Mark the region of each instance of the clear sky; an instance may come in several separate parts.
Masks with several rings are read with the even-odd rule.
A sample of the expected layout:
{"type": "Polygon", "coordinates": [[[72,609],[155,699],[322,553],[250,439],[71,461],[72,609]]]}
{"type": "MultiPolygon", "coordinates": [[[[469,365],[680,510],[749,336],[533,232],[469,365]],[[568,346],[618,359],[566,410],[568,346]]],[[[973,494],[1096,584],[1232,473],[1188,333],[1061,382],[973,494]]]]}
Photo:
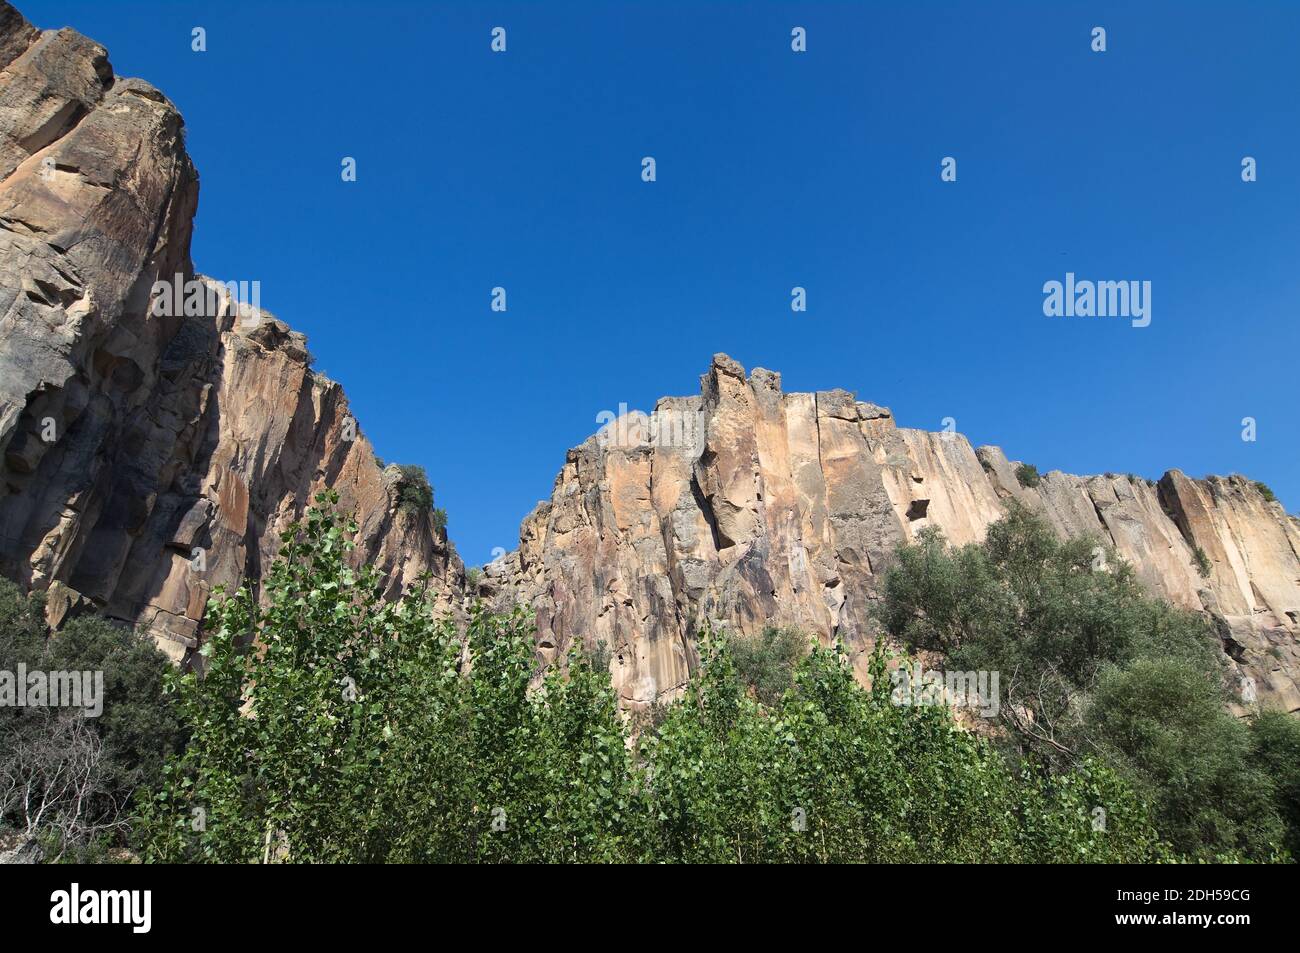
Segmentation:
{"type": "Polygon", "coordinates": [[[308,336],[320,370],[344,384],[362,428],[385,460],[425,465],[460,552],[471,565],[516,545],[519,520],[550,491],[566,450],[597,430],[596,414],[624,405],[649,411],[658,395],[693,394],[713,352],[783,372],[786,391],[844,388],[892,408],[901,425],[938,430],[947,416],[976,444],[994,443],[1045,472],[1244,473],[1270,484],[1291,513],[1300,511],[1300,3],[654,3],[18,1],[39,27],[72,26],[107,46],[116,72],[150,80],[182,109],[202,185],[193,256],[198,269],[223,280],[260,280],[263,306],[308,336]],[[1151,322],[1044,316],[1043,284],[1070,271],[1082,279],[1151,281],[1151,322]],[[492,287],[506,287],[508,312],[490,311],[492,287]],[[791,312],[791,287],[807,288],[807,312],[791,312]],[[942,157],[957,158],[957,182],[940,181],[942,157]],[[1241,181],[1242,157],[1256,157],[1258,182],[1241,181]],[[642,156],[656,157],[657,182],[641,181],[642,156]],[[791,52],[792,27],[807,29],[807,52],[791,52]],[[342,157],[357,158],[357,182],[341,181],[342,157]],[[492,27],[506,28],[506,53],[490,51],[492,27]],[[1090,50],[1092,27],[1106,28],[1106,53],[1090,50]],[[206,29],[207,52],[190,50],[194,26],[206,29]],[[1257,440],[1242,441],[1242,418],[1256,418],[1257,440]]]}

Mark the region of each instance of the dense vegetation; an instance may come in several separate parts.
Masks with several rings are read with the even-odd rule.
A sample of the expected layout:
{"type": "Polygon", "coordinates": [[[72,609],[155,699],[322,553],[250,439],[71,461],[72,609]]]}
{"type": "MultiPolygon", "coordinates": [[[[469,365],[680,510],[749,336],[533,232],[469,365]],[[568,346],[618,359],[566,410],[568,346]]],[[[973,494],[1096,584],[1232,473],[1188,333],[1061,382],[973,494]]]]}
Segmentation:
{"type": "Polygon", "coordinates": [[[432,487],[422,466],[411,464],[409,465],[399,465],[400,477],[397,487],[399,508],[414,513],[429,511],[433,506],[434,496],[432,487]]]}
{"type": "Polygon", "coordinates": [[[446,537],[447,515],[445,510],[434,506],[434,492],[423,466],[412,464],[410,465],[399,465],[400,477],[397,485],[398,509],[413,514],[429,512],[432,526],[438,536],[446,537]]]}
{"type": "Polygon", "coordinates": [[[809,650],[809,639],[794,628],[768,626],[757,636],[736,638],[730,644],[731,655],[738,675],[750,688],[758,701],[769,707],[777,706],[783,694],[793,685],[799,661],[809,650]]]}
{"type": "MultiPolygon", "coordinates": [[[[292,534],[265,584],[265,607],[241,590],[214,609],[204,678],[179,674],[174,682],[194,738],[184,753],[167,766],[161,789],[144,805],[139,847],[148,860],[263,861],[815,861],[1136,860],[1166,857],[1140,798],[1116,772],[1087,757],[1055,774],[1006,758],[987,742],[955,726],[946,707],[891,705],[883,650],[873,657],[877,688],[863,690],[839,647],[799,646],[789,689],[765,703],[748,686],[725,639],[702,635],[703,668],[684,696],[634,738],[620,716],[608,674],[578,650],[537,684],[533,632],[525,616],[473,612],[465,639],[416,590],[399,603],[384,603],[370,568],[350,569],[345,557],[350,527],[323,501],[292,534]],[[263,651],[245,650],[254,637],[263,651]]],[[[745,665],[771,690],[792,661],[788,636],[772,636],[776,661],[745,665]]]]}
{"type": "MultiPolygon", "coordinates": [[[[837,862],[1122,862],[1219,859],[1280,860],[1296,850],[1300,819],[1300,725],[1280,714],[1241,723],[1227,714],[1220,657],[1202,620],[1147,598],[1126,565],[1086,541],[1060,542],[1039,522],[1018,509],[991,529],[985,544],[953,549],[934,532],[901,549],[885,589],[881,622],[898,641],[949,666],[1003,673],[999,721],[959,727],[947,705],[895,705],[883,641],[870,658],[871,688],[859,686],[843,646],[823,647],[789,629],[772,628],[748,640],[700,633],[701,667],[682,699],[632,720],[619,713],[604,647],[572,650],[561,666],[539,673],[528,616],[473,610],[466,632],[436,613],[420,586],[390,604],[372,567],[351,568],[347,557],[353,528],[325,495],[289,533],[257,599],[244,588],[212,604],[200,674],[167,671],[154,651],[106,623],[80,619],[48,638],[36,603],[9,589],[0,602],[3,660],[65,653],[84,667],[96,658],[120,673],[118,695],[94,729],[111,755],[96,789],[111,825],[58,836],[75,846],[122,835],[120,804],[135,790],[132,848],[144,860],[238,862],[432,861],[837,862]]],[[[1,722],[50,736],[58,715],[26,712],[1,722]]]]}
{"type": "Polygon", "coordinates": [[[682,699],[632,739],[606,672],[578,650],[537,684],[532,629],[523,614],[495,616],[475,611],[465,639],[415,591],[398,603],[383,603],[370,568],[351,569],[344,558],[350,528],[323,502],[291,536],[265,585],[266,607],[239,591],[214,610],[205,677],[178,675],[174,683],[194,735],[184,754],[166,766],[164,786],[145,804],[138,831],[143,855],[156,861],[804,861],[1128,861],[1166,855],[1138,797],[1114,771],[1088,758],[1055,775],[1004,758],[987,742],[956,726],[945,707],[891,705],[883,650],[872,661],[880,677],[874,693],[859,686],[840,647],[798,646],[774,633],[775,663],[746,664],[771,690],[797,654],[788,690],[764,704],[749,688],[726,641],[702,634],[702,670],[682,699]],[[1106,810],[1105,830],[1095,824],[1097,806],[1106,810]],[[264,650],[245,650],[252,637],[264,650]]]}
{"type": "Polygon", "coordinates": [[[1099,759],[1123,776],[1150,806],[1156,827],[1179,855],[1196,859],[1282,860],[1286,845],[1295,843],[1297,775],[1284,753],[1300,747],[1300,721],[1270,717],[1243,724],[1228,713],[1224,705],[1235,698],[1215,639],[1204,616],[1177,610],[1146,595],[1131,567],[1092,539],[1059,540],[1042,521],[1015,507],[1007,517],[992,526],[984,543],[953,549],[935,532],[924,532],[915,544],[902,547],[885,586],[883,621],[888,631],[913,649],[939,652],[954,669],[1000,671],[1003,694],[1000,715],[1003,745],[1015,755],[1059,773],[1088,758],[1099,759]]]}
{"type": "Polygon", "coordinates": [[[81,708],[0,706],[0,834],[6,842],[36,841],[49,859],[104,859],[107,850],[124,845],[132,795],[139,787],[152,788],[159,783],[163,761],[182,746],[182,725],[174,701],[163,696],[163,680],[172,667],[149,639],[95,617],[74,618],[53,638],[45,629],[42,594],[25,595],[8,580],[0,580],[0,671],[15,678],[23,665],[27,672],[103,672],[102,714],[86,718],[81,708]]]}

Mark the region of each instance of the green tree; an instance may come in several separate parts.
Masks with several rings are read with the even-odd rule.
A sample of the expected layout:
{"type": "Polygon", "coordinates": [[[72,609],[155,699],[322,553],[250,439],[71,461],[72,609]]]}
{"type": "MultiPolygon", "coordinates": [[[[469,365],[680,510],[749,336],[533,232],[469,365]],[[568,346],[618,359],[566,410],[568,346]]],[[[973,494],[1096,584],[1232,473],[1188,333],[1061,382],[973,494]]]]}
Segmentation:
{"type": "Polygon", "coordinates": [[[397,603],[386,603],[372,567],[353,569],[347,558],[355,526],[333,514],[336,497],[326,494],[286,536],[284,548],[266,580],[261,603],[245,587],[216,605],[212,634],[204,650],[206,672],[179,675],[174,682],[194,735],[183,756],[171,762],[141,821],[141,847],[149,859],[248,862],[551,860],[617,859],[628,795],[628,755],[608,674],[593,672],[579,653],[569,659],[567,679],[554,672],[532,690],[535,672],[532,626],[522,612],[498,617],[476,607],[463,638],[452,620],[436,617],[424,590],[414,589],[397,603]]]}
{"type": "Polygon", "coordinates": [[[1181,855],[1198,858],[1231,857],[1265,860],[1278,856],[1283,832],[1267,774],[1252,764],[1248,731],[1227,713],[1221,654],[1206,619],[1147,596],[1131,567],[1093,539],[1060,540],[1041,519],[1015,506],[1006,517],[991,526],[983,543],[950,549],[937,532],[924,532],[916,543],[901,547],[886,580],[881,618],[888,632],[913,648],[942,653],[952,669],[1000,672],[1002,729],[1017,751],[1058,772],[1075,769],[1086,758],[1099,759],[1126,778],[1151,808],[1157,828],[1181,855]]]}
{"type": "Polygon", "coordinates": [[[397,486],[399,508],[409,513],[422,513],[430,511],[434,504],[434,493],[424,468],[419,465],[412,464],[408,465],[399,465],[400,476],[397,486]]]}
{"type": "Polygon", "coordinates": [[[183,731],[177,707],[163,695],[163,679],[171,664],[148,638],[94,616],[75,617],[60,632],[50,633],[45,626],[43,593],[25,594],[11,582],[0,579],[0,670],[15,675],[21,663],[30,672],[90,672],[102,677],[101,713],[85,718],[81,710],[49,707],[0,708],[0,829],[7,826],[41,843],[49,859],[104,860],[107,850],[123,846],[135,791],[158,783],[163,760],[182,745],[183,731]]]}
{"type": "Polygon", "coordinates": [[[1273,786],[1274,802],[1278,813],[1286,826],[1285,843],[1293,859],[1300,858],[1300,720],[1279,711],[1264,711],[1251,723],[1251,734],[1254,747],[1254,759],[1270,776],[1273,786]]]}
{"type": "Polygon", "coordinates": [[[1248,727],[1224,710],[1224,695],[1217,680],[1183,660],[1144,657],[1125,668],[1107,667],[1089,704],[1087,723],[1099,751],[1126,773],[1153,804],[1161,832],[1181,855],[1208,860],[1221,857],[1269,860],[1278,858],[1286,829],[1273,804],[1274,790],[1270,776],[1254,760],[1248,727]]]}
{"type": "Polygon", "coordinates": [[[809,638],[795,629],[786,627],[766,626],[759,635],[733,638],[730,643],[732,659],[740,677],[749,688],[753,690],[758,701],[769,707],[774,706],[785,692],[793,686],[795,670],[800,659],[807,654],[809,638]]]}
{"type": "Polygon", "coordinates": [[[726,639],[703,632],[701,672],[656,724],[631,735],[608,676],[575,642],[563,665],[540,671],[532,621],[522,609],[501,616],[473,606],[463,629],[435,612],[418,586],[396,603],[384,603],[372,569],[351,569],[347,543],[355,527],[333,514],[334,496],[324,496],[292,530],[256,602],[245,588],[217,603],[204,674],[179,674],[173,681],[193,737],[182,755],[170,761],[139,825],[142,854],[150,860],[488,862],[680,862],[1074,860],[1149,860],[1165,856],[1143,804],[1119,776],[1091,764],[1050,777],[1025,775],[990,744],[955,725],[947,709],[892,704],[883,647],[873,657],[873,689],[858,686],[843,647],[814,647],[794,668],[792,684],[769,705],[755,699],[726,639]],[[1090,813],[1103,803],[1111,824],[1106,832],[1096,831],[1090,813]]]}

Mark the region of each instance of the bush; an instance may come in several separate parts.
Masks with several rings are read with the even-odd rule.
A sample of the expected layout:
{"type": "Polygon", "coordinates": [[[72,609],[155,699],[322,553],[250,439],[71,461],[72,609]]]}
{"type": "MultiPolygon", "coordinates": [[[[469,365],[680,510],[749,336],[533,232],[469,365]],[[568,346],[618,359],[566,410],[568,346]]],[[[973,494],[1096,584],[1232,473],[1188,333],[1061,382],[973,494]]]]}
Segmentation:
{"type": "Polygon", "coordinates": [[[739,677],[753,692],[759,702],[769,707],[774,706],[794,683],[794,673],[799,660],[807,654],[810,638],[794,629],[768,626],[759,635],[732,639],[731,653],[739,677]]]}
{"type": "Polygon", "coordinates": [[[1212,571],[1212,565],[1206,553],[1202,547],[1198,546],[1194,548],[1193,559],[1199,575],[1203,578],[1209,578],[1212,571]]]}
{"type": "Polygon", "coordinates": [[[409,513],[423,513],[433,509],[434,494],[424,468],[418,465],[399,465],[400,477],[397,485],[399,509],[409,513]]]}
{"type": "Polygon", "coordinates": [[[1146,595],[1129,564],[1110,558],[1108,571],[1093,570],[1095,542],[1088,539],[1059,540],[1042,520],[1015,506],[1006,517],[991,526],[984,542],[951,550],[935,530],[922,531],[915,544],[902,546],[885,582],[881,619],[889,633],[913,648],[941,652],[953,669],[1001,672],[1001,725],[1013,750],[1058,771],[1074,770],[1086,758],[1098,759],[1129,781],[1153,810],[1157,830],[1184,856],[1200,859],[1227,857],[1267,860],[1280,856],[1283,830],[1266,774],[1251,764],[1249,735],[1227,712],[1221,652],[1204,616],[1172,608],[1146,595]]]}
{"type": "Polygon", "coordinates": [[[1269,486],[1262,482],[1256,481],[1254,486],[1268,503],[1276,502],[1277,498],[1269,486]]]}
{"type": "Polygon", "coordinates": [[[1031,464],[1023,463],[1017,466],[1015,473],[1018,481],[1021,486],[1025,488],[1035,488],[1039,486],[1041,482],[1041,478],[1035,465],[1031,464]]]}
{"type": "Polygon", "coordinates": [[[183,734],[176,705],[163,694],[163,681],[172,666],[148,638],[94,616],[74,618],[61,632],[49,634],[43,622],[43,595],[26,596],[12,583],[0,579],[0,671],[14,674],[21,663],[30,671],[102,672],[102,712],[96,717],[85,717],[80,709],[46,707],[0,708],[0,823],[40,842],[51,859],[99,859],[105,849],[123,845],[134,791],[159,784],[163,760],[182,746],[183,734]]]}

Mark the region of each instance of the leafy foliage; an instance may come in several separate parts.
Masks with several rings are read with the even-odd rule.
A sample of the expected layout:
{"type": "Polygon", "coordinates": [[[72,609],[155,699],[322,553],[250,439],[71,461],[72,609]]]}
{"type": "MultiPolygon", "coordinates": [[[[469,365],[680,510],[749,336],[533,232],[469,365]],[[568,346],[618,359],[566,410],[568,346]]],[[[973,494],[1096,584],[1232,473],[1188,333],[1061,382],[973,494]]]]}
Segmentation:
{"type": "Polygon", "coordinates": [[[1041,478],[1036,466],[1032,464],[1022,463],[1015,469],[1017,480],[1022,487],[1029,488],[1034,488],[1039,486],[1041,482],[1041,478]]]}
{"type": "Polygon", "coordinates": [[[1273,793],[1278,813],[1286,825],[1286,846],[1293,858],[1300,858],[1300,721],[1281,712],[1267,711],[1260,714],[1251,725],[1251,734],[1254,747],[1254,760],[1273,778],[1273,793]]]}
{"type": "Polygon", "coordinates": [[[1205,860],[1237,856],[1259,860],[1275,860],[1286,837],[1285,824],[1275,809],[1273,781],[1253,756],[1248,727],[1223,710],[1224,697],[1218,681],[1180,659],[1141,657],[1124,669],[1110,667],[1103,672],[1089,706],[1087,722],[1101,754],[1130,777],[1153,806],[1162,834],[1183,854],[1205,860]]]}
{"type": "Polygon", "coordinates": [[[422,466],[412,464],[410,465],[399,465],[400,477],[398,485],[398,508],[411,513],[422,513],[433,509],[434,494],[425,470],[422,466]]]}
{"type": "Polygon", "coordinates": [[[1256,488],[1262,495],[1266,502],[1276,502],[1276,497],[1274,493],[1268,485],[1262,482],[1256,481],[1254,484],[1256,488]]]}
{"type": "Polygon", "coordinates": [[[739,677],[754,693],[758,701],[769,707],[776,705],[784,693],[793,686],[796,667],[800,659],[808,652],[808,638],[797,630],[786,627],[767,626],[759,635],[734,639],[731,643],[731,653],[739,677]]]}
{"type": "Polygon", "coordinates": [[[1193,556],[1198,573],[1203,578],[1209,578],[1212,571],[1212,564],[1203,547],[1197,546],[1194,551],[1193,556]]]}
{"type": "Polygon", "coordinates": [[[1202,859],[1223,858],[1273,859],[1279,855],[1286,828],[1275,806],[1275,781],[1252,760],[1250,733],[1227,712],[1221,656],[1207,622],[1198,614],[1174,609],[1146,595],[1131,567],[1091,539],[1059,540],[1042,520],[1015,506],[1005,518],[991,526],[984,543],[953,549],[934,531],[923,532],[915,544],[902,547],[886,580],[881,617],[888,632],[912,648],[942,653],[953,669],[999,671],[1003,693],[1000,716],[1008,746],[1057,772],[1072,770],[1085,758],[1099,759],[1126,778],[1153,809],[1157,828],[1179,854],[1202,859]]]}
{"type": "Polygon", "coordinates": [[[344,559],[354,527],[332,513],[333,496],[324,496],[286,536],[284,549],[264,584],[268,605],[259,605],[244,588],[216,607],[204,674],[178,674],[173,683],[194,733],[186,752],[167,766],[163,785],[143,811],[139,840],[147,858],[242,862],[282,858],[296,861],[565,860],[606,859],[619,840],[620,801],[625,801],[627,752],[607,674],[594,675],[579,655],[570,658],[568,680],[551,675],[536,694],[528,692],[534,669],[531,631],[521,613],[498,618],[476,610],[463,640],[451,620],[435,618],[422,589],[411,590],[399,603],[384,602],[373,568],[352,569],[344,559]]]}
{"type": "Polygon", "coordinates": [[[193,738],[184,753],[170,762],[138,825],[143,856],[162,861],[738,861],[1151,860],[1167,856],[1140,801],[1120,776],[1096,761],[1053,776],[1006,760],[988,743],[954,725],[947,708],[890,705],[883,649],[873,659],[874,691],[857,685],[842,647],[816,647],[797,663],[790,688],[768,706],[754,698],[726,640],[703,632],[703,671],[654,726],[631,737],[607,674],[575,645],[563,666],[538,673],[532,624],[520,610],[504,617],[475,608],[465,633],[435,614],[418,586],[397,603],[384,603],[371,568],[351,569],[345,555],[353,527],[333,513],[334,497],[324,497],[291,532],[265,583],[264,606],[242,589],[215,606],[204,678],[188,672],[172,679],[193,738]],[[1108,830],[1096,831],[1091,812],[1104,804],[1108,830]]]}
{"type": "Polygon", "coordinates": [[[181,747],[184,737],[177,707],[163,696],[163,680],[171,665],[147,638],[93,616],[73,618],[60,632],[49,634],[44,623],[42,593],[25,596],[15,584],[0,579],[0,670],[14,674],[21,663],[30,672],[102,672],[103,681],[102,713],[87,719],[81,710],[46,707],[0,708],[0,828],[11,827],[41,842],[52,859],[101,859],[104,849],[122,845],[131,797],[138,787],[158,784],[164,759],[181,747]]]}

